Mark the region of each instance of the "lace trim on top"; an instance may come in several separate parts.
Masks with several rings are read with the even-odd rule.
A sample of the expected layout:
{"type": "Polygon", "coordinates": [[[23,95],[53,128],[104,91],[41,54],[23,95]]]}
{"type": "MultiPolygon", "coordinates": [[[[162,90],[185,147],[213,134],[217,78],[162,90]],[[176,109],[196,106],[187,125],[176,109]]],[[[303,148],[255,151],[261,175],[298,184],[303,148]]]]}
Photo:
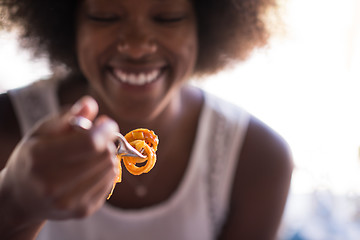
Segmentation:
{"type": "Polygon", "coordinates": [[[28,131],[40,120],[48,115],[57,113],[59,108],[56,91],[57,86],[57,82],[54,80],[40,80],[42,81],[35,82],[28,86],[20,88],[13,89],[8,91],[8,93],[14,106],[15,111],[20,125],[23,136],[28,131]]]}
{"type": "Polygon", "coordinates": [[[215,236],[219,236],[228,214],[230,203],[231,193],[237,164],[250,119],[249,113],[232,104],[222,104],[223,100],[216,100],[215,95],[209,100],[212,110],[213,108],[212,115],[214,116],[207,118],[213,121],[208,125],[212,126],[208,129],[211,133],[211,137],[208,137],[209,145],[209,159],[208,178],[209,210],[213,224],[215,236]]]}

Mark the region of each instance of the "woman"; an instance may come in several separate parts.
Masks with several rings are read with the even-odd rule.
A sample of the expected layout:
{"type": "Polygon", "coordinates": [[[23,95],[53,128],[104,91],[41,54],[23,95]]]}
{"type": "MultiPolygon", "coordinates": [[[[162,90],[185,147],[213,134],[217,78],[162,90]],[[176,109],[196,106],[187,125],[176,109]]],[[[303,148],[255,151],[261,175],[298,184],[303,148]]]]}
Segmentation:
{"type": "Polygon", "coordinates": [[[14,24],[20,24],[24,30],[23,41],[37,53],[47,53],[53,65],[66,65],[66,73],[21,89],[16,89],[2,95],[0,104],[1,118],[1,173],[0,177],[1,215],[7,217],[1,220],[1,238],[40,239],[275,239],[285,204],[291,178],[292,164],[288,148],[284,140],[264,124],[241,109],[187,84],[190,78],[196,76],[205,76],[223,69],[232,62],[246,59],[251,50],[266,43],[267,33],[265,25],[261,20],[264,14],[274,3],[270,1],[233,1],[145,0],[17,1],[1,1],[3,9],[14,24]],[[140,127],[154,130],[160,140],[155,167],[148,173],[136,177],[123,171],[123,181],[117,185],[110,199],[106,200],[116,175],[118,162],[115,158],[114,132],[119,131],[123,134],[140,127]],[[70,122],[78,115],[93,121],[93,128],[86,130],[74,128],[70,122]]]}

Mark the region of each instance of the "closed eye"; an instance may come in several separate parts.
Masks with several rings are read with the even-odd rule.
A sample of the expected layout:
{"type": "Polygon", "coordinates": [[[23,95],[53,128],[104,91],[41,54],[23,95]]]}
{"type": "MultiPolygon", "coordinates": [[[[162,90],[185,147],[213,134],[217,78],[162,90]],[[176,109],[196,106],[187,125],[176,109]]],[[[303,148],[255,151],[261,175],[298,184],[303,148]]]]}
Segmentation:
{"type": "Polygon", "coordinates": [[[161,23],[174,23],[179,22],[185,19],[187,17],[184,15],[180,15],[182,16],[160,16],[154,17],[154,20],[161,23]]]}
{"type": "Polygon", "coordinates": [[[91,15],[86,16],[91,20],[97,22],[112,22],[116,21],[120,19],[120,17],[115,15],[107,16],[101,16],[91,15]]]}

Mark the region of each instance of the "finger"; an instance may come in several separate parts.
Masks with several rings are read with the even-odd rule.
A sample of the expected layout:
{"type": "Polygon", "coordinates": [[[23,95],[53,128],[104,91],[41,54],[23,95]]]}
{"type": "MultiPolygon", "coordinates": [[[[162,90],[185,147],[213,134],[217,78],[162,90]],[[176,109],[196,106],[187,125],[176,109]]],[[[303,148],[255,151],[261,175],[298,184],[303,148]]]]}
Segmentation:
{"type": "Polygon", "coordinates": [[[114,157],[112,146],[109,146],[109,150],[105,151],[105,152],[79,159],[71,159],[74,161],[47,161],[43,164],[40,164],[40,169],[36,171],[40,173],[39,178],[44,180],[44,185],[49,187],[51,195],[59,195],[65,191],[64,189],[71,187],[89,176],[94,174],[94,172],[100,171],[109,168],[115,168],[116,163],[112,161],[113,155],[114,157]]]}
{"type": "MultiPolygon", "coordinates": [[[[67,189],[56,202],[56,207],[66,211],[70,210],[74,210],[80,206],[81,208],[92,203],[84,201],[84,199],[90,192],[97,191],[93,189],[97,189],[100,185],[107,190],[115,177],[115,171],[113,167],[103,165],[104,168],[97,168],[91,173],[85,175],[81,180],[69,185],[73,187],[67,189]]],[[[104,202],[106,198],[106,192],[104,192],[104,202]]]]}
{"type": "Polygon", "coordinates": [[[112,154],[116,155],[116,149],[114,142],[116,137],[113,133],[119,129],[117,124],[112,120],[103,116],[101,121],[97,122],[91,130],[73,131],[69,133],[50,138],[47,136],[39,136],[37,139],[38,143],[34,151],[38,159],[44,159],[44,161],[50,161],[54,159],[61,159],[61,162],[71,162],[77,159],[83,159],[85,160],[90,157],[96,156],[109,148],[107,147],[113,145],[112,154]]]}
{"type": "Polygon", "coordinates": [[[71,119],[77,116],[81,116],[90,120],[91,122],[95,118],[98,112],[98,105],[94,99],[89,96],[85,96],[79,100],[68,110],[63,110],[58,114],[50,116],[46,118],[38,124],[34,131],[32,135],[56,135],[60,133],[68,131],[72,128],[71,124],[71,119]]]}
{"type": "Polygon", "coordinates": [[[104,152],[101,156],[91,159],[87,159],[90,160],[86,162],[82,161],[75,162],[74,164],[67,166],[68,170],[66,173],[66,177],[61,174],[57,174],[57,179],[63,183],[63,185],[75,186],[79,183],[83,182],[87,182],[87,181],[91,176],[95,175],[99,172],[105,171],[109,171],[117,173],[117,162],[116,157],[108,152],[104,152]]]}
{"type": "Polygon", "coordinates": [[[117,136],[113,133],[118,132],[119,132],[119,128],[116,122],[111,119],[105,116],[101,116],[95,121],[94,125],[90,131],[92,135],[92,140],[96,149],[101,150],[107,147],[107,146],[109,139],[113,142],[117,139],[117,136]]]}
{"type": "Polygon", "coordinates": [[[98,181],[95,184],[91,190],[82,196],[81,201],[80,199],[78,203],[79,203],[77,208],[75,212],[75,217],[79,217],[80,218],[88,216],[92,214],[103,205],[106,201],[108,195],[114,183],[113,182],[109,182],[109,179],[103,177],[98,181]]]}
{"type": "Polygon", "coordinates": [[[80,99],[72,106],[70,110],[70,114],[74,116],[81,116],[86,118],[92,121],[96,116],[98,112],[98,108],[99,108],[97,103],[92,97],[88,96],[85,96],[80,99]]]}
{"type": "Polygon", "coordinates": [[[114,184],[116,184],[116,183],[115,179],[110,179],[111,181],[109,182],[109,178],[102,177],[99,181],[97,181],[91,190],[82,196],[82,200],[80,200],[84,203],[93,202],[99,202],[99,204],[104,203],[109,195],[109,194],[113,188],[114,184]]]}

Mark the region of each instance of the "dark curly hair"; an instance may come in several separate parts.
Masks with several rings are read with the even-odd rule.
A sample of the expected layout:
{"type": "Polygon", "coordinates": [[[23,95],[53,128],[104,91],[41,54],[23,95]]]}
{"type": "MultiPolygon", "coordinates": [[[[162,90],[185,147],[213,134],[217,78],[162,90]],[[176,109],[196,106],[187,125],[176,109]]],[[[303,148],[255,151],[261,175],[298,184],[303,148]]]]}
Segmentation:
{"type": "MultiPolygon", "coordinates": [[[[265,46],[267,44],[269,36],[269,30],[264,20],[264,17],[269,9],[275,9],[276,5],[276,0],[192,0],[196,11],[198,24],[199,49],[197,62],[194,74],[199,76],[214,73],[222,69],[230,63],[245,60],[254,48],[265,46]]],[[[64,64],[74,71],[78,71],[77,58],[75,52],[75,17],[78,1],[70,0],[55,1],[49,0],[0,0],[1,21],[3,26],[12,25],[21,26],[22,32],[20,39],[23,46],[32,49],[36,56],[45,54],[53,64],[64,64]]]]}

